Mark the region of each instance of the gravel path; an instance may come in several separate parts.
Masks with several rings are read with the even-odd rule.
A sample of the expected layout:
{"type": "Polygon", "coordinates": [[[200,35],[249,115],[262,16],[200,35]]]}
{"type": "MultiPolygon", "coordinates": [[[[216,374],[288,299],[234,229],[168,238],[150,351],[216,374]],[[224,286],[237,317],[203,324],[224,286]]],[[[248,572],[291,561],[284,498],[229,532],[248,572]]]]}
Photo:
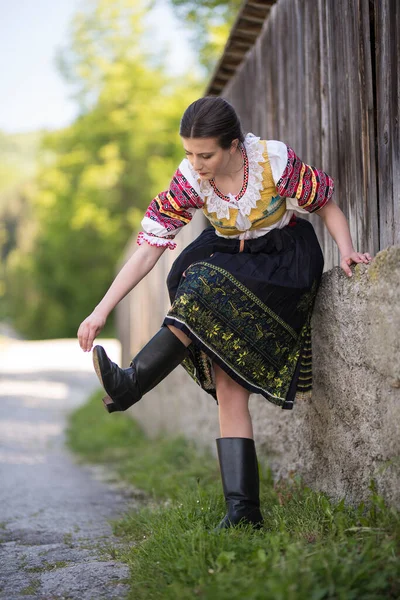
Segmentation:
{"type": "MultiPolygon", "coordinates": [[[[128,575],[128,567],[112,559],[112,554],[107,549],[111,541],[118,546],[118,541],[113,539],[109,520],[121,514],[135,502],[133,492],[122,488],[107,480],[102,469],[79,465],[64,446],[64,436],[67,413],[84,401],[98,385],[92,369],[91,356],[79,350],[76,340],[56,340],[40,342],[25,342],[0,338],[0,600],[57,600],[93,600],[125,598],[128,590],[125,581],[128,575]]],[[[107,348],[114,360],[118,360],[118,344],[114,341],[107,341],[107,348]]]]}

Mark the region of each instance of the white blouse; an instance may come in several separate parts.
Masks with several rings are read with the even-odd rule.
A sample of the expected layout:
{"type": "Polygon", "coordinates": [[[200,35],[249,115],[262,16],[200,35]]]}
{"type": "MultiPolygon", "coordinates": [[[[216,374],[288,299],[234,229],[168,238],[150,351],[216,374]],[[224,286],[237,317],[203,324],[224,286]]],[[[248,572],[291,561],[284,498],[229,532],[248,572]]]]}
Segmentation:
{"type": "Polygon", "coordinates": [[[264,155],[265,147],[260,142],[260,138],[249,132],[245,137],[244,146],[248,161],[248,180],[245,192],[236,196],[230,194],[222,198],[215,190],[209,180],[202,180],[194,170],[187,158],[183,159],[172,180],[169,189],[161,193],[151,202],[141,223],[142,229],[136,242],[140,245],[145,241],[152,245],[167,246],[173,249],[176,245],[173,240],[183,226],[190,221],[195,211],[206,204],[207,212],[216,214],[217,219],[229,219],[231,207],[237,209],[236,223],[237,234],[225,236],[215,229],[217,236],[235,239],[249,239],[261,237],[273,229],[286,227],[294,212],[305,214],[320,209],[333,195],[333,180],[324,172],[305,164],[299,159],[291,148],[281,141],[269,140],[265,142],[274,182],[277,187],[278,197],[285,198],[287,210],[279,221],[268,227],[251,229],[250,213],[260,199],[263,187],[264,155]]]}

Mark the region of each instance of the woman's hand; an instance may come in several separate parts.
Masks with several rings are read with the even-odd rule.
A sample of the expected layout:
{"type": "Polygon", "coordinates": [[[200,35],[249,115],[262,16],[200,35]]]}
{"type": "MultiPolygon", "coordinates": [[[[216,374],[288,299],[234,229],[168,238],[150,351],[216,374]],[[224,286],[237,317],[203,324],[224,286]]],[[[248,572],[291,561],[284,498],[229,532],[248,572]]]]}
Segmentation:
{"type": "Polygon", "coordinates": [[[357,252],[353,250],[352,252],[347,254],[348,255],[341,256],[340,266],[349,278],[352,276],[352,272],[349,266],[354,263],[362,263],[369,264],[372,259],[371,255],[368,253],[363,253],[357,252]]]}
{"type": "Polygon", "coordinates": [[[351,278],[352,274],[350,267],[351,263],[363,263],[368,264],[372,259],[371,254],[356,252],[354,249],[347,220],[344,214],[336,203],[331,199],[328,203],[317,212],[323,220],[326,227],[338,246],[341,257],[340,266],[347,276],[351,278]]]}
{"type": "Polygon", "coordinates": [[[83,351],[87,352],[91,351],[93,344],[94,340],[103,328],[106,322],[106,317],[100,313],[95,310],[81,323],[77,333],[80,346],[83,351]]]}

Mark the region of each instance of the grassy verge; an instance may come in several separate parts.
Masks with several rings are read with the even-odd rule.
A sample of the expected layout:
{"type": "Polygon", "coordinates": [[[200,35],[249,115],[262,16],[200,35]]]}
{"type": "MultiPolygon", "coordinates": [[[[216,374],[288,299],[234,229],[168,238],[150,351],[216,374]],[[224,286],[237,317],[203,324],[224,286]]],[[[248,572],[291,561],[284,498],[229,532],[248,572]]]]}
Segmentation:
{"type": "Polygon", "coordinates": [[[215,459],[198,453],[193,446],[181,438],[148,441],[135,422],[122,414],[108,415],[101,406],[100,395],[96,394],[87,404],[72,415],[68,438],[70,446],[86,460],[111,464],[123,478],[147,492],[154,501],[138,512],[133,512],[115,524],[115,533],[126,540],[125,549],[116,551],[119,559],[127,562],[131,569],[131,598],[137,600],[187,600],[197,598],[212,600],[318,600],[326,599],[355,600],[396,599],[400,597],[399,566],[399,545],[400,521],[398,513],[385,505],[372,484],[370,502],[357,508],[347,507],[344,502],[332,503],[324,494],[313,492],[296,478],[275,485],[268,470],[262,472],[261,499],[265,522],[264,530],[253,532],[246,528],[216,532],[212,530],[224,514],[224,506],[215,459]]]}

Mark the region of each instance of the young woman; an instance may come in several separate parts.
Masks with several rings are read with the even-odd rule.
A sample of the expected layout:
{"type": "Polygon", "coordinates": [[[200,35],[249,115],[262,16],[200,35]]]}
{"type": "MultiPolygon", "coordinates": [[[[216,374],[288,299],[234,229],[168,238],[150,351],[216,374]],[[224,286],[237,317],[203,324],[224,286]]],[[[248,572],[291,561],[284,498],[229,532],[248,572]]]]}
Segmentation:
{"type": "Polygon", "coordinates": [[[332,199],[333,181],[326,173],[303,163],[291,148],[278,141],[264,141],[250,133],[243,135],[239,119],[232,106],[221,97],[205,97],[189,105],[182,118],[180,132],[185,155],[168,188],[152,200],[144,217],[138,239],[139,247],[122,269],[99,304],[79,327],[78,336],[83,351],[90,351],[109,314],[122,298],[151,270],[166,248],[175,249],[174,238],[198,209],[202,209],[211,225],[176,258],[167,280],[171,306],[159,331],[133,359],[129,368],[123,370],[110,360],[101,346],[93,348],[94,368],[107,394],[104,403],[109,412],[126,410],[163,379],[180,363],[201,387],[218,402],[221,437],[217,445],[227,512],[219,527],[224,528],[243,522],[260,528],[263,521],[260,510],[258,468],[248,403],[250,393],[257,393],[285,409],[292,409],[296,395],[311,392],[311,315],[323,268],[323,255],[311,223],[296,214],[317,212],[340,249],[342,270],[351,277],[351,263],[369,262],[372,256],[354,250],[345,216],[332,199]]]}

